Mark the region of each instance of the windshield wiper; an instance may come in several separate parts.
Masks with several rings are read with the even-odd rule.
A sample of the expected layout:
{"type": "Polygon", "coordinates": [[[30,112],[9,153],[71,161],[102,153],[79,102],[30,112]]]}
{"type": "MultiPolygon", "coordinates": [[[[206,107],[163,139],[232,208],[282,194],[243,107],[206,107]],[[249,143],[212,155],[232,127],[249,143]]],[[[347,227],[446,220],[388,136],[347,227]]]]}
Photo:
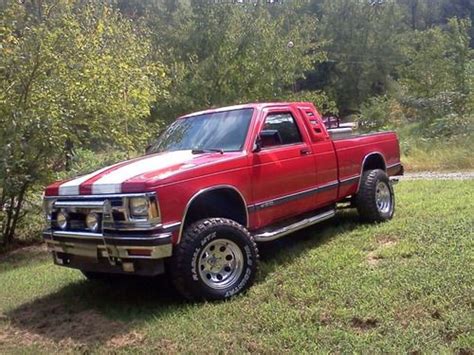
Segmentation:
{"type": "Polygon", "coordinates": [[[225,154],[224,153],[223,149],[211,148],[195,148],[197,149],[192,149],[192,154],[201,154],[206,153],[217,152],[221,154],[225,154]]]}

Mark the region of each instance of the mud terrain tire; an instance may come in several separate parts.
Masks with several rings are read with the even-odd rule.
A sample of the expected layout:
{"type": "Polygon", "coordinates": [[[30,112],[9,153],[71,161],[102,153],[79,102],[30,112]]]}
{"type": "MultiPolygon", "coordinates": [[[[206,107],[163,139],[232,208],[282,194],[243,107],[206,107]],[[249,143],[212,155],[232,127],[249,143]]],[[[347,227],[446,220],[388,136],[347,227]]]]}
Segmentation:
{"type": "Polygon", "coordinates": [[[381,222],[392,219],[395,208],[395,201],[393,188],[385,171],[378,169],[372,170],[364,171],[360,183],[360,187],[355,199],[356,206],[361,219],[367,222],[381,222]]]}
{"type": "Polygon", "coordinates": [[[171,280],[178,292],[190,300],[221,300],[229,298],[244,291],[250,287],[254,281],[259,257],[256,243],[245,227],[232,220],[223,218],[210,218],[195,222],[186,229],[179,244],[175,247],[170,266],[170,272],[171,280]]]}

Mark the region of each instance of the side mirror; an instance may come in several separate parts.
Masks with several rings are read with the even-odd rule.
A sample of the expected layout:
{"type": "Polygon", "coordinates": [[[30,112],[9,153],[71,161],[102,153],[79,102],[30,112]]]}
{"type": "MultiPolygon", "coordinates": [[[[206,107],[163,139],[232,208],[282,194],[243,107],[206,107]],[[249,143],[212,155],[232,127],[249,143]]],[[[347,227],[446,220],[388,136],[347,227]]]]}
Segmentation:
{"type": "Polygon", "coordinates": [[[262,147],[262,141],[260,136],[257,136],[253,147],[252,152],[256,153],[261,151],[262,147]]]}
{"type": "Polygon", "coordinates": [[[259,152],[264,147],[269,147],[279,145],[283,144],[282,143],[282,139],[280,134],[278,130],[262,130],[256,140],[254,146],[253,152],[259,152]]]}

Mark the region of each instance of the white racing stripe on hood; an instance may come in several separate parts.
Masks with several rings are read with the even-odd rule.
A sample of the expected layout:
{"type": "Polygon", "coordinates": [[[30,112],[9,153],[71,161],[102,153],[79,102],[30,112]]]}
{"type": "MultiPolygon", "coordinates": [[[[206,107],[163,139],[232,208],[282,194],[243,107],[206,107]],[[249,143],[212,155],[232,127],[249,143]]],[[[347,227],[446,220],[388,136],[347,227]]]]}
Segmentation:
{"type": "Polygon", "coordinates": [[[79,195],[79,188],[81,184],[93,177],[119,164],[121,163],[119,163],[104,168],[77,178],[60,185],[59,188],[59,195],[79,195]]]}
{"type": "Polygon", "coordinates": [[[121,193],[121,187],[123,182],[134,177],[151,171],[163,169],[178,164],[183,163],[191,159],[194,156],[190,150],[188,151],[178,151],[161,154],[147,158],[142,159],[120,168],[105,175],[93,183],[92,188],[92,194],[121,193]]]}

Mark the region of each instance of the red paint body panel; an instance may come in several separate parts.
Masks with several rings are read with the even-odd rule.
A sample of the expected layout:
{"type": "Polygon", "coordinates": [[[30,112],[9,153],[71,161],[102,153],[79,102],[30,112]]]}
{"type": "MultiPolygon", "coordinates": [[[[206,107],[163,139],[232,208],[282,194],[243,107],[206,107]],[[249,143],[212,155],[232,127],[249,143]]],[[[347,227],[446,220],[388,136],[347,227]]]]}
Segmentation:
{"type": "MultiPolygon", "coordinates": [[[[200,112],[181,117],[180,119],[189,119],[198,114],[242,108],[253,108],[254,112],[243,150],[239,152],[197,154],[188,156],[183,152],[176,161],[176,154],[162,153],[137,159],[102,171],[95,176],[85,177],[78,189],[78,194],[91,194],[94,190],[94,183],[107,176],[113,176],[121,167],[138,166],[147,159],[157,167],[148,166],[145,172],[137,171],[136,175],[127,171],[123,172],[124,180],[117,188],[121,193],[156,192],[160,206],[162,222],[168,224],[182,221],[189,203],[194,196],[204,189],[220,186],[230,186],[240,192],[248,209],[247,227],[251,230],[259,229],[273,223],[317,208],[331,205],[357,192],[364,159],[371,154],[379,154],[383,159],[388,172],[398,173],[400,162],[398,139],[395,133],[389,132],[350,137],[343,139],[332,140],[319,114],[311,103],[269,103],[243,105],[200,112]],[[254,144],[267,115],[276,112],[291,112],[303,139],[301,143],[270,147],[254,153],[254,144]]],[[[62,183],[58,182],[47,187],[45,194],[51,196],[58,195],[62,183]]],[[[179,238],[176,231],[174,237],[175,242],[179,238]]]]}

